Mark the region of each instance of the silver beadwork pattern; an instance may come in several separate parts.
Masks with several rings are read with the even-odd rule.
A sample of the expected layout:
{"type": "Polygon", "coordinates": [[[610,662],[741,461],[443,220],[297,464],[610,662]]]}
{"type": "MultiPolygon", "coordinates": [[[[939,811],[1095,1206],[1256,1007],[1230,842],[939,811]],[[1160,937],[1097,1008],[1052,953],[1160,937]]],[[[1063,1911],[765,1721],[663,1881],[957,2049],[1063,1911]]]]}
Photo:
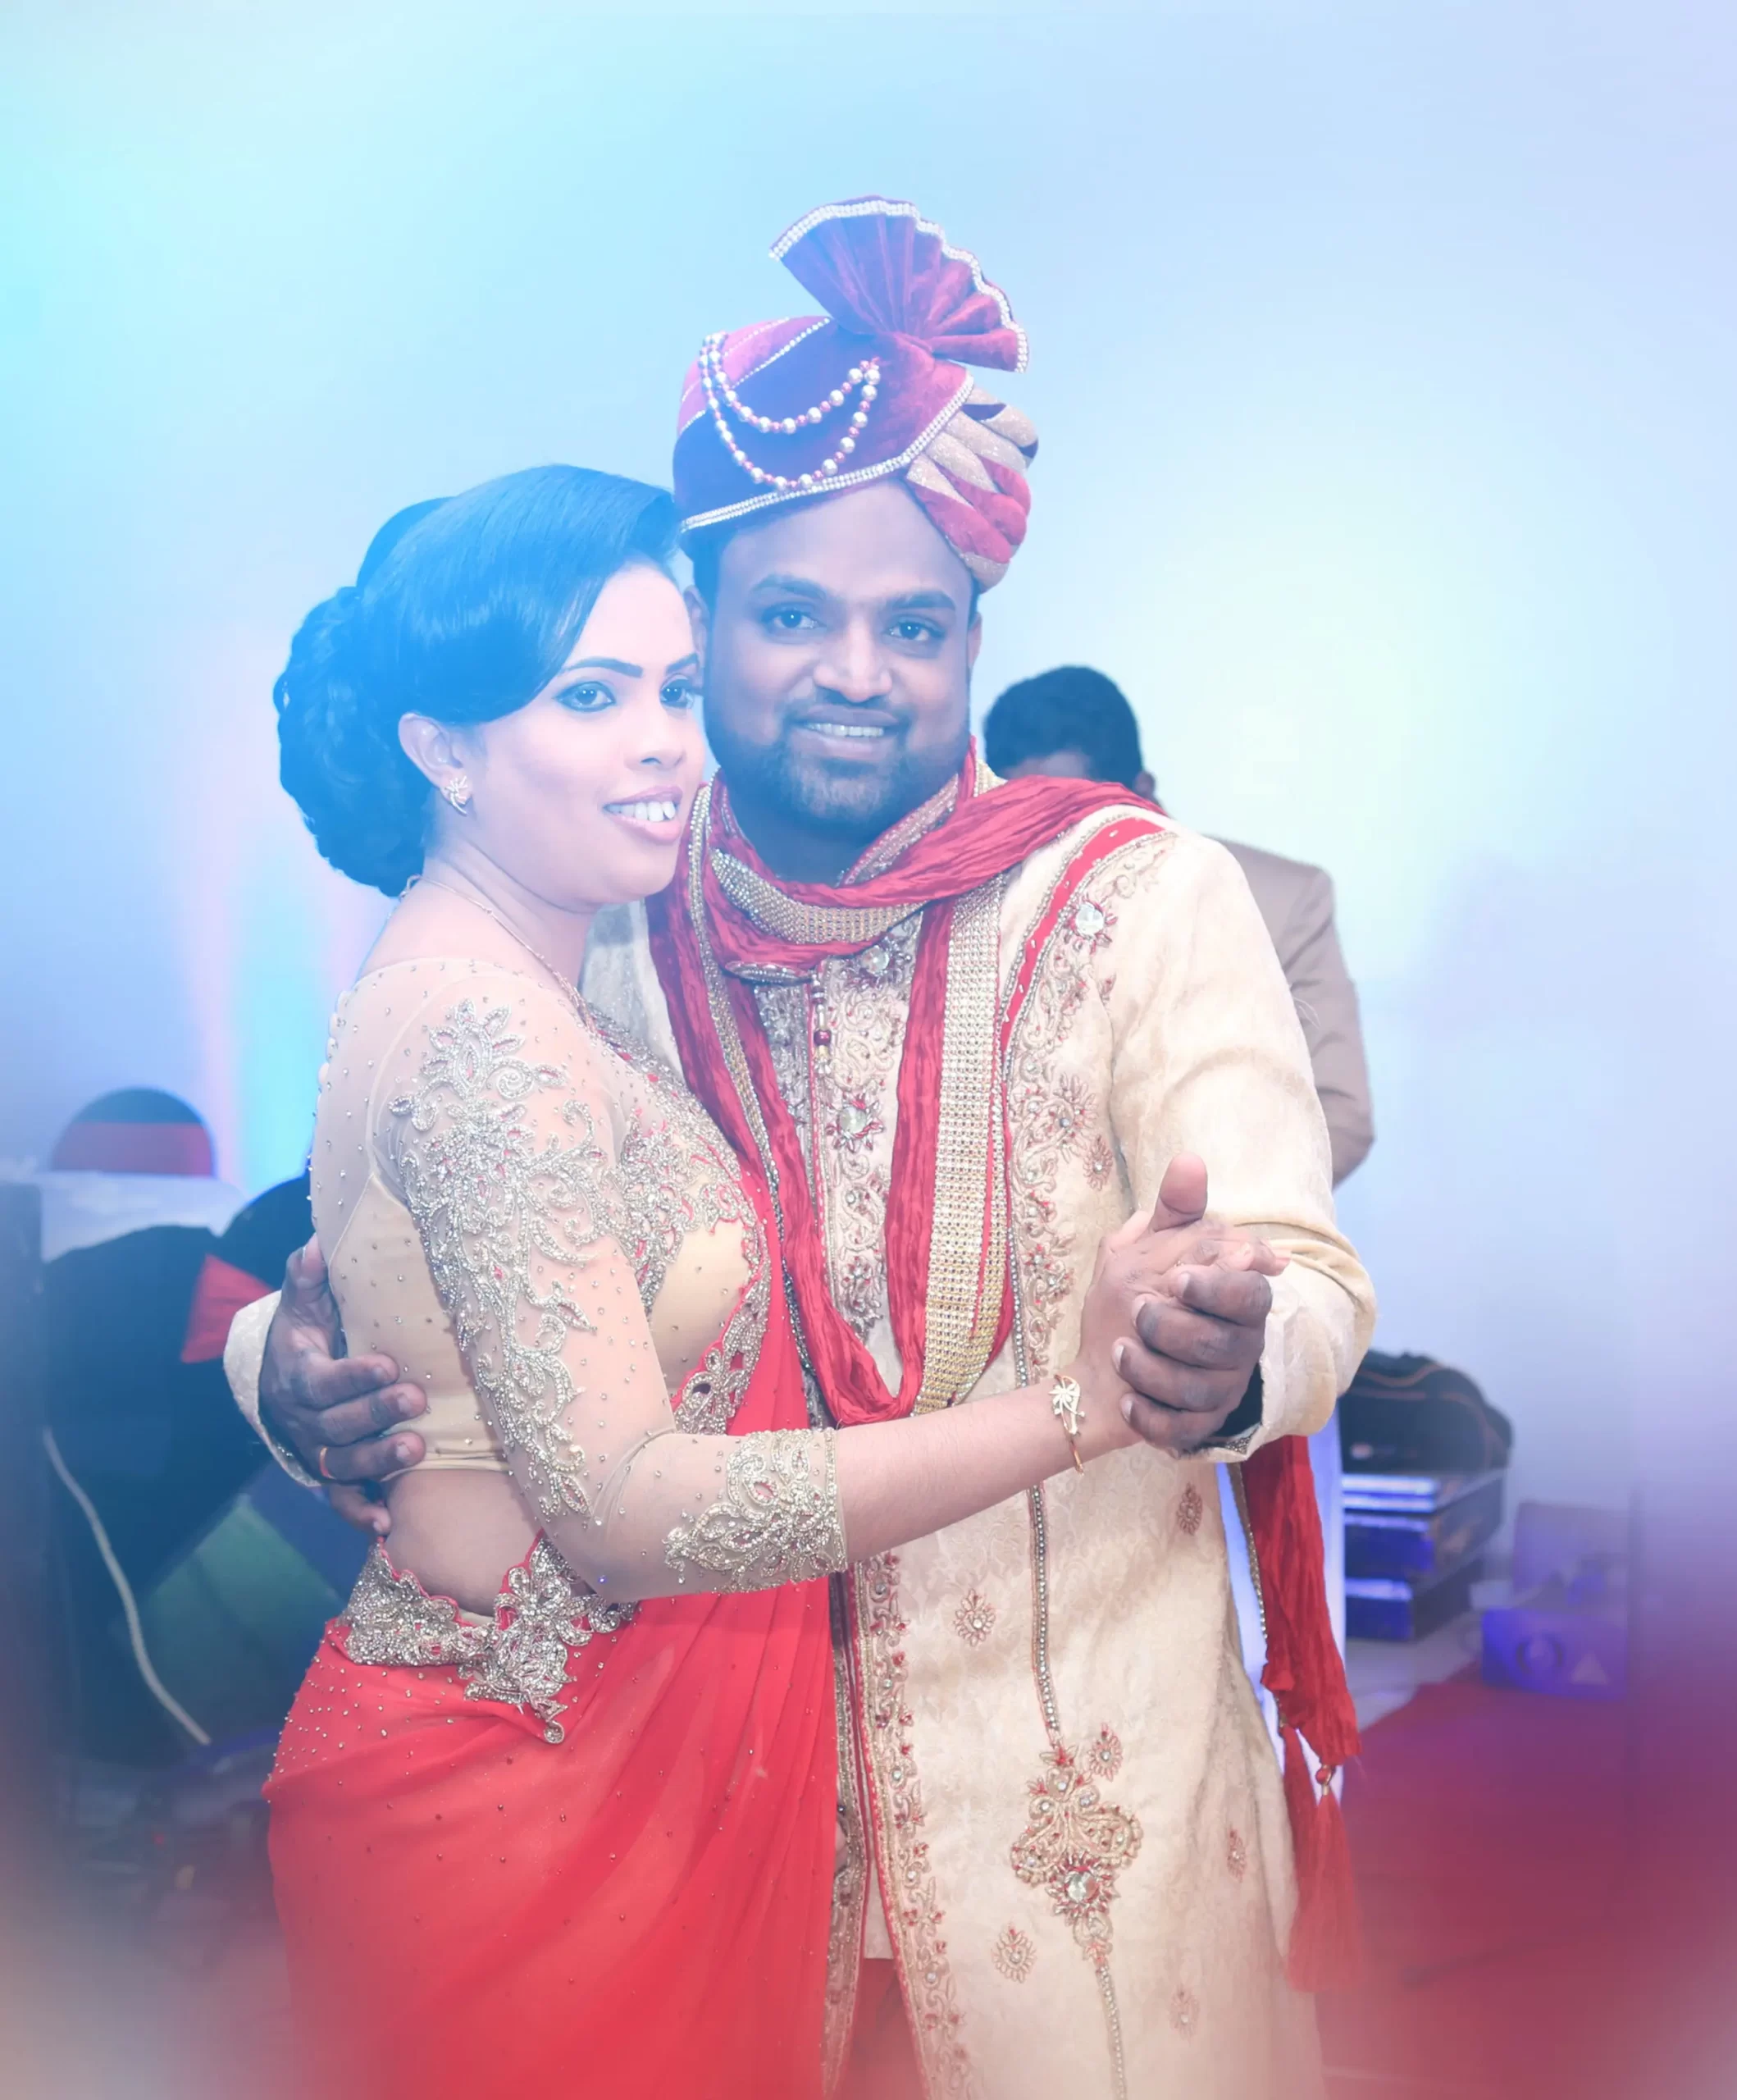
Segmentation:
{"type": "Polygon", "coordinates": [[[545,1740],[555,1744],[563,1738],[559,1717],[570,1657],[601,1633],[616,1633],[632,1620],[634,1604],[604,1605],[577,1583],[552,1546],[540,1536],[523,1564],[509,1570],[491,1621],[463,1614],[452,1599],[428,1594],[413,1576],[394,1570],[381,1541],[369,1554],[335,1631],[339,1644],[351,1661],[365,1666],[455,1667],[470,1699],[514,1705],[543,1721],[545,1740]]]}
{"type": "Polygon", "coordinates": [[[815,1579],[843,1569],[848,1564],[836,1477],[836,1431],[767,1431],[741,1437],[725,1462],[723,1493],[697,1517],[673,1528],[666,1539],[666,1559],[684,1582],[696,1572],[706,1578],[704,1587],[727,1591],[749,1591],[815,1579]],[[817,1438],[823,1454],[821,1479],[816,1481],[814,1463],[817,1438]]]}
{"type": "Polygon", "coordinates": [[[581,1478],[584,1455],[565,1423],[575,1388],[561,1354],[568,1335],[595,1329],[558,1276],[540,1291],[531,1270],[537,1258],[565,1270],[581,1265],[601,1239],[626,1238],[628,1221],[617,1176],[596,1135],[590,1109],[574,1096],[563,1067],[524,1061],[505,1006],[483,1011],[465,998],[431,1031],[413,1090],[390,1104],[405,1125],[397,1162],[404,1199],[419,1229],[437,1292],[505,1450],[525,1454],[535,1507],[545,1518],[589,1511],[581,1478]],[[522,1109],[533,1093],[566,1090],[561,1115],[572,1141],[540,1138],[522,1109]]]}

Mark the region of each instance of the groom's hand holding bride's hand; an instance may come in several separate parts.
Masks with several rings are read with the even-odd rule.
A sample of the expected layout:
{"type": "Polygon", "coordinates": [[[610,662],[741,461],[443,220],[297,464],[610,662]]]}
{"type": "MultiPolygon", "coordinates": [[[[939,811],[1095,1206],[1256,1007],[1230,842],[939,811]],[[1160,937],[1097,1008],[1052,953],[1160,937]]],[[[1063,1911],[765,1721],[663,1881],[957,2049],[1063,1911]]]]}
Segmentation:
{"type": "Polygon", "coordinates": [[[422,1438],[412,1431],[394,1434],[403,1422],[425,1412],[427,1400],[419,1386],[400,1380],[398,1365],[387,1355],[344,1356],[340,1318],[317,1240],[312,1240],[289,1260],[280,1303],[268,1331],[259,1382],[260,1413],[268,1430],[296,1454],[308,1470],[328,1481],[331,1506],[350,1522],[382,1536],[390,1527],[385,1505],[368,1498],[364,1484],[381,1481],[417,1463],[425,1454],[422,1438]]]}
{"type": "Polygon", "coordinates": [[[1197,1156],[1182,1153],[1170,1161],[1150,1217],[1137,1216],[1106,1238],[1099,1253],[1097,1280],[1120,1276],[1133,1292],[1133,1334],[1121,1331],[1109,1344],[1113,1367],[1130,1391],[1121,1402],[1125,1419],[1144,1441],[1182,1456],[1210,1444],[1246,1394],[1259,1363],[1272,1296],[1270,1279],[1282,1272],[1289,1258],[1244,1231],[1207,1219],[1207,1169],[1197,1156]]]}

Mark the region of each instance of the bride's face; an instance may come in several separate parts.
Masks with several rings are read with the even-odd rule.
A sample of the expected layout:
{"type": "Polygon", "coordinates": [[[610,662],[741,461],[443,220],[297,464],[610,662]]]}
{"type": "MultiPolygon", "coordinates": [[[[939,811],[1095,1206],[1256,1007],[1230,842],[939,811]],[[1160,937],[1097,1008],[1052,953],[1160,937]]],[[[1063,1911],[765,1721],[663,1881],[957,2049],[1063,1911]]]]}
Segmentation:
{"type": "Polygon", "coordinates": [[[686,609],[677,587],[655,567],[636,564],[608,582],[561,670],[527,705],[506,717],[450,732],[454,752],[469,778],[473,799],[461,816],[440,808],[441,822],[535,895],[563,910],[589,910],[651,895],[672,880],[686,819],[703,772],[703,743],[697,712],[698,660],[686,609]]]}

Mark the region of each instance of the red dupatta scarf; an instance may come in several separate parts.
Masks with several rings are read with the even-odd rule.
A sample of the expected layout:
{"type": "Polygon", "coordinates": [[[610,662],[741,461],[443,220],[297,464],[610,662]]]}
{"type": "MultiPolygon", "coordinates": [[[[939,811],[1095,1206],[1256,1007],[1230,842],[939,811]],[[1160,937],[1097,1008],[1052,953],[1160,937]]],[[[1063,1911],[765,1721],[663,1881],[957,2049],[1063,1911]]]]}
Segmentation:
{"type": "MultiPolygon", "coordinates": [[[[1092,814],[1128,803],[1128,791],[1115,784],[1034,777],[986,788],[973,748],[953,786],[889,831],[843,886],[792,883],[775,878],[730,820],[722,780],[699,797],[675,882],[650,905],[652,950],[688,1082],[744,1158],[762,1160],[779,1208],[785,1260],[811,1366],[836,1420],[846,1427],[961,1399],[1007,1337],[1013,1312],[1002,1159],[1001,1070],[1038,949],[1081,880],[1107,855],[1159,827],[1133,815],[1101,825],[1063,875],[1001,1009],[998,920],[1002,878],[1092,814]],[[889,1312],[902,1372],[895,1393],[831,1298],[826,1247],[798,1132],[781,1089],[753,995],[753,984],[805,981],[828,959],[862,953],[918,911],[923,914],[900,1068],[886,1244],[889,1312]],[[986,1084],[971,1086],[973,1058],[986,1084]]],[[[1356,1975],[1359,1945],[1349,1860],[1330,1777],[1356,1749],[1355,1718],[1327,1612],[1321,1536],[1306,1440],[1287,1436],[1255,1451],[1239,1469],[1269,1648],[1264,1680],[1279,1705],[1300,1897],[1288,1967],[1300,1988],[1341,1988],[1356,1975]],[[1322,1761],[1311,1784],[1301,1736],[1322,1761]]]]}

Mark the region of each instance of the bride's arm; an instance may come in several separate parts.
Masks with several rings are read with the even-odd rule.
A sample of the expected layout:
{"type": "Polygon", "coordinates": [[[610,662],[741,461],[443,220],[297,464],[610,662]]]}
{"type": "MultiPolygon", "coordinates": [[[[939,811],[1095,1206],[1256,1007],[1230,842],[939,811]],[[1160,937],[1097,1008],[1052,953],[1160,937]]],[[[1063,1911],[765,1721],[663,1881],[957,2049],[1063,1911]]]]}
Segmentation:
{"type": "MultiPolygon", "coordinates": [[[[618,1599],[760,1587],[820,1575],[959,1521],[1073,1465],[1073,1450],[1046,1386],[996,1395],[958,1408],[850,1431],[792,1430],[732,1436],[689,1434],[677,1427],[627,1255],[606,1057],[558,998],[517,977],[490,972],[472,979],[472,996],[408,1034],[409,1084],[381,1106],[376,1134],[382,1160],[412,1213],[472,1378],[527,1500],[567,1561],[595,1590],[618,1599]]],[[[1110,1353],[1117,1334],[1129,1334],[1137,1264],[1128,1262],[1088,1305],[1078,1376],[1084,1390],[1081,1459],[1138,1440],[1124,1422],[1110,1353]]]]}

